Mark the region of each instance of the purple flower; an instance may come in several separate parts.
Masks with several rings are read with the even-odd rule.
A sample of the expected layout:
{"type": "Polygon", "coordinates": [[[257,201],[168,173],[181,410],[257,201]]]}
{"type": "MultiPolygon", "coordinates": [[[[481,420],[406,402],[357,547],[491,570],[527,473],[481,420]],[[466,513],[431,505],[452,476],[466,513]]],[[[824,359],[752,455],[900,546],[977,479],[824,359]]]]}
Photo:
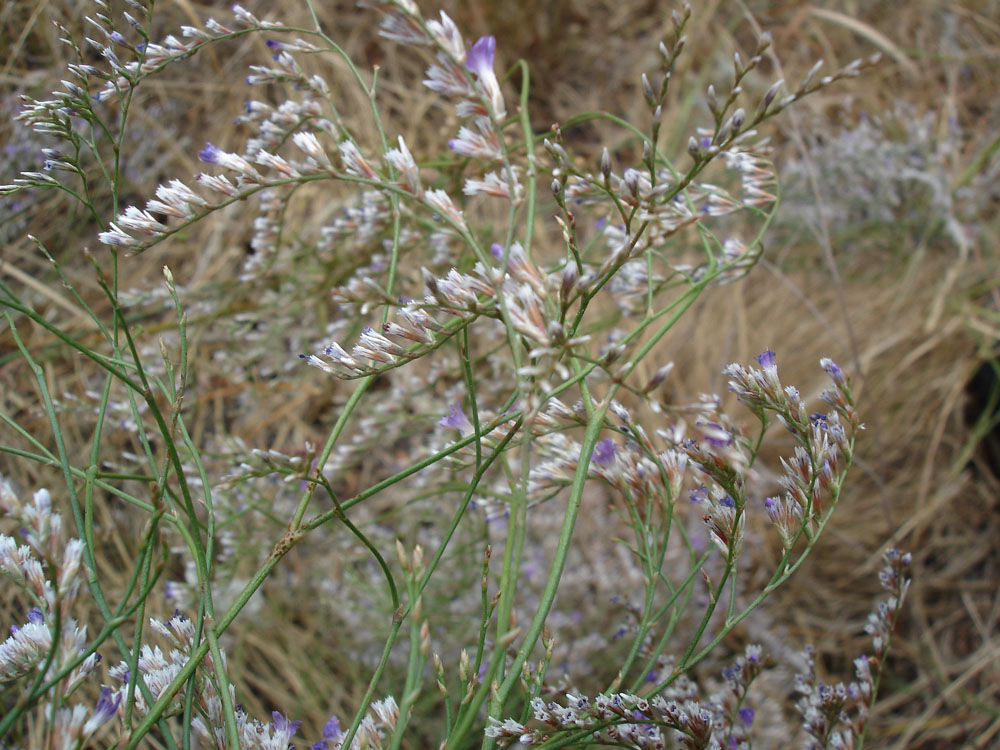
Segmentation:
{"type": "Polygon", "coordinates": [[[775,353],[768,349],[755,358],[758,364],[766,371],[776,367],[776,360],[775,353]]]}
{"type": "Polygon", "coordinates": [[[287,732],[288,737],[294,735],[301,723],[300,721],[289,721],[287,717],[282,713],[278,711],[272,711],[272,724],[277,732],[287,732]]]}
{"type": "Polygon", "coordinates": [[[27,618],[30,623],[35,624],[43,624],[43,620],[44,620],[42,611],[36,607],[29,609],[27,614],[27,618]]]}
{"type": "Polygon", "coordinates": [[[699,487],[691,490],[689,494],[689,499],[691,503],[700,503],[708,500],[708,495],[707,488],[704,484],[699,487]]]}
{"type": "Polygon", "coordinates": [[[751,726],[755,717],[755,712],[753,708],[747,707],[743,707],[738,710],[740,718],[747,727],[751,726]]]}
{"type": "Polygon", "coordinates": [[[219,155],[221,151],[219,148],[209,142],[206,142],[205,147],[198,152],[198,156],[201,161],[208,163],[217,163],[219,155]]]}
{"type": "Polygon", "coordinates": [[[115,43],[123,46],[127,44],[125,37],[118,31],[112,31],[110,35],[111,41],[115,43]]]}
{"type": "Polygon", "coordinates": [[[277,50],[282,48],[283,46],[281,42],[276,40],[268,39],[265,43],[269,49],[277,50]]]}
{"type": "Polygon", "coordinates": [[[497,261],[502,260],[504,253],[504,247],[498,243],[493,243],[491,246],[491,253],[497,261]]]}
{"type": "Polygon", "coordinates": [[[496,47],[496,41],[494,36],[488,36],[478,39],[468,52],[466,58],[466,66],[468,70],[480,76],[488,71],[492,72],[494,61],[494,55],[496,47]]]}
{"type": "Polygon", "coordinates": [[[614,441],[610,438],[606,438],[597,443],[590,459],[600,466],[606,468],[610,466],[614,460],[616,445],[614,441]]]}
{"type": "Polygon", "coordinates": [[[90,721],[98,725],[102,724],[109,720],[116,712],[122,700],[122,691],[116,691],[113,696],[111,688],[106,686],[102,686],[99,698],[90,721]]]}
{"type": "Polygon", "coordinates": [[[460,404],[456,402],[450,406],[450,414],[442,418],[438,424],[441,426],[457,429],[463,433],[473,431],[473,426],[464,413],[460,404]]]}
{"type": "Polygon", "coordinates": [[[322,735],[325,740],[329,740],[335,742],[341,737],[341,730],[338,717],[334,715],[324,724],[322,731],[322,735]]]}
{"type": "Polygon", "coordinates": [[[836,385],[841,386],[845,384],[846,378],[841,368],[829,358],[824,358],[819,361],[821,366],[836,385]]]}

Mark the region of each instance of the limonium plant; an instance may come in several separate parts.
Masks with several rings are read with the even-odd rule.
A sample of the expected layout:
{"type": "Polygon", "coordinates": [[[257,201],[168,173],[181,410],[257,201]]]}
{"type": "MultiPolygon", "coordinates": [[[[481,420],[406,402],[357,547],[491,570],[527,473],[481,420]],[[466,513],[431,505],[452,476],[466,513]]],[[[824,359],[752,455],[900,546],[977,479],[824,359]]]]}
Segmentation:
{"type": "MultiPolygon", "coordinates": [[[[502,41],[489,36],[470,42],[446,14],[425,17],[411,0],[360,1],[386,39],[427,62],[424,84],[453,132],[418,154],[383,114],[379,71],[362,70],[323,28],[308,0],[312,24],[292,27],[233,5],[231,16],[153,40],[153,3],[129,0],[123,13],[98,0],[84,37],[59,29],[77,57],[60,89],[44,99],[25,98],[17,119],[44,143],[44,170],[23,172],[0,192],[18,200],[60,190],[79,203],[95,226],[94,274],[77,277],[60,250],[31,237],[94,335],[83,336],[40,308],[35,286],[0,282],[8,358],[32,378],[44,430],[16,412],[2,412],[4,459],[59,472],[59,489],[0,484],[0,566],[19,606],[0,650],[0,742],[26,747],[400,748],[435,742],[442,748],[600,744],[665,748],[750,748],[757,723],[751,685],[773,662],[759,644],[734,652],[727,637],[797,570],[819,541],[842,492],[861,424],[847,374],[829,358],[818,363],[829,382],[816,408],[780,379],[776,351],[725,367],[721,379],[735,399],[706,394],[688,404],[669,397],[673,362],[664,361],[662,341],[705,290],[746,276],[762,255],[762,237],[779,204],[780,190],[761,126],[800,99],[873,65],[874,57],[822,75],[820,62],[798,83],[758,83],[771,40],[764,34],[705,95],[704,119],[679,155],[665,152],[668,91],[679,84],[690,6],[677,7],[655,71],[641,77],[644,123],[592,111],[541,131],[530,116],[530,66],[499,67],[502,41]],[[241,151],[228,151],[215,134],[196,152],[204,172],[167,179],[145,201],[125,202],[129,139],[139,90],[176,64],[247,35],[260,35],[273,57],[249,68],[247,105],[237,121],[249,134],[241,151]],[[257,717],[243,706],[252,695],[226,657],[233,633],[254,628],[255,613],[290,590],[300,606],[322,609],[364,678],[307,738],[285,705],[257,717]],[[261,447],[226,430],[227,414],[210,431],[192,429],[199,348],[213,350],[218,372],[239,382],[251,368],[277,388],[327,380],[334,395],[316,418],[322,432],[299,448],[261,447]],[[164,266],[162,286],[124,290],[121,272],[138,254],[187,238],[194,227],[236,202],[253,212],[250,251],[229,286],[208,291],[164,266]],[[585,572],[610,560],[620,596],[595,643],[573,635],[574,608],[585,586],[611,587],[585,572]],[[591,166],[573,153],[569,127],[600,120],[622,134],[591,166]],[[103,535],[113,518],[132,529],[124,583],[105,581],[103,535]],[[51,392],[52,349],[39,349],[38,334],[79,360],[81,392],[51,392]],[[348,125],[342,93],[352,86],[370,106],[368,128],[348,125]],[[314,548],[315,573],[298,583],[285,562],[292,549],[314,548]],[[323,221],[290,225],[299,202],[335,205],[323,221]],[[581,542],[581,520],[610,506],[609,522],[581,542]],[[336,82],[313,72],[315,59],[338,59],[336,82]],[[704,688],[705,664],[724,675],[717,691],[704,688]],[[763,468],[773,434],[784,434],[771,467],[763,468]],[[744,542],[751,536],[775,555],[759,555],[744,542]],[[156,335],[135,321],[157,318],[156,335]]],[[[906,580],[905,556],[890,552],[882,579],[891,596],[872,621],[874,653],[856,661],[856,682],[830,688],[809,668],[797,681],[804,747],[860,747],[906,580]]]]}

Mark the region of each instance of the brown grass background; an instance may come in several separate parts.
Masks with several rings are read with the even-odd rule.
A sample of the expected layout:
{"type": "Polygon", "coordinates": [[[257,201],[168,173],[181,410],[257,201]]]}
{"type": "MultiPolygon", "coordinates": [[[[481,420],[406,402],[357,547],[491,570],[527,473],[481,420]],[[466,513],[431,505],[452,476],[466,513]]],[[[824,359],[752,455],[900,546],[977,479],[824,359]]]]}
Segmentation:
{"type": "MultiPolygon", "coordinates": [[[[858,463],[829,532],[800,574],[767,605],[788,637],[816,644],[833,676],[847,677],[852,656],[865,650],[864,620],[878,591],[874,578],[881,550],[893,545],[914,553],[914,580],[873,724],[870,746],[903,750],[1000,747],[1000,465],[984,430],[972,428],[984,409],[984,390],[969,387],[977,370],[993,356],[999,339],[996,188],[966,225],[967,242],[961,244],[940,227],[916,234],[891,225],[878,228],[820,225],[770,238],[764,262],[744,283],[711,290],[665,346],[664,357],[678,361],[674,389],[690,396],[721,380],[715,375],[727,361],[745,360],[769,346],[777,351],[783,380],[819,390],[815,361],[829,354],[851,372],[868,429],[859,442],[858,463]]],[[[849,81],[803,103],[773,131],[777,161],[810,160],[809,139],[849,126],[858,111],[883,113],[904,100],[919,114],[932,112],[941,137],[956,137],[959,143],[948,166],[954,189],[983,169],[1000,130],[1000,8],[995,1],[705,1],[696,3],[685,61],[687,83],[676,87],[671,106],[678,136],[700,115],[698,94],[709,81],[726,81],[731,51],[750,47],[755,23],[771,32],[785,78],[794,82],[821,56],[832,67],[880,50],[885,61],[860,80],[849,81]]],[[[669,4],[650,0],[522,0],[500,3],[450,0],[440,3],[469,37],[496,34],[501,68],[523,56],[531,63],[533,119],[539,129],[586,109],[602,109],[639,120],[644,116],[638,77],[656,66],[656,43],[669,29],[669,4]]],[[[196,153],[205,139],[238,151],[245,136],[229,125],[249,92],[240,84],[247,64],[259,61],[262,39],[247,38],[234,47],[176,66],[151,85],[134,111],[143,139],[133,198],[149,196],[159,180],[198,172],[196,153]]],[[[62,76],[67,54],[50,22],[80,30],[86,4],[51,0],[11,0],[0,6],[0,85],[7,96],[22,90],[38,97],[62,76]]],[[[213,384],[200,392],[206,420],[216,419],[249,441],[267,427],[277,447],[294,444],[315,433],[301,411],[330,397],[329,384],[316,382],[297,394],[272,393],[249,382],[213,384]],[[250,390],[253,413],[226,414],[228,399],[238,390],[250,390]]],[[[210,279],[238,257],[250,232],[246,215],[231,211],[179,242],[170,242],[124,264],[125,287],[154,283],[164,262],[191,283],[210,279]]],[[[387,94],[400,93],[421,73],[422,62],[373,35],[373,15],[341,0],[320,3],[326,29],[366,67],[380,65],[387,94]]],[[[84,252],[103,253],[85,216],[61,214],[66,202],[48,197],[28,226],[89,279],[84,252]]],[[[0,249],[0,270],[9,282],[34,287],[37,305],[65,324],[73,319],[57,285],[50,284],[46,262],[18,235],[0,249]]],[[[418,96],[404,110],[387,107],[387,119],[419,155],[454,129],[450,116],[418,96]]],[[[211,13],[225,21],[229,4],[163,0],[157,4],[161,36],[183,23],[199,25],[211,13]]],[[[36,395],[23,369],[9,364],[0,373],[5,409],[26,409],[36,395]]],[[[566,133],[574,152],[594,162],[612,132],[594,125],[566,133]]],[[[246,4],[261,14],[307,25],[304,9],[290,0],[246,4]]],[[[260,634],[256,649],[276,654],[297,651],[276,629],[260,634]]],[[[38,478],[0,458],[0,469],[29,485],[38,478]]],[[[260,670],[248,670],[250,686],[273,690],[260,670]]],[[[74,365],[66,362],[54,377],[73,378],[74,365]]],[[[13,136],[8,122],[0,122],[0,139],[13,136]]],[[[312,624],[310,637],[324,638],[321,624],[312,624]]],[[[426,0],[420,4],[427,16],[438,9],[426,0]]],[[[343,110],[363,112],[360,100],[343,110]]]]}

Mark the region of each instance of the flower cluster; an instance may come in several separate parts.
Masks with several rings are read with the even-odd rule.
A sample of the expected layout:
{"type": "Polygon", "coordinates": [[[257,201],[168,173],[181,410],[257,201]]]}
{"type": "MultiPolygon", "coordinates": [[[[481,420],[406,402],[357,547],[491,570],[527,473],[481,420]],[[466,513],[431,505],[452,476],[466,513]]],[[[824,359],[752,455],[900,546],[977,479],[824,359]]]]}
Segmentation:
{"type": "MultiPolygon", "coordinates": [[[[458,155],[492,164],[504,162],[499,170],[465,180],[463,190],[466,195],[485,195],[505,198],[518,204],[523,197],[523,188],[519,179],[519,169],[506,161],[501,131],[506,114],[506,105],[494,68],[496,41],[493,36],[482,37],[467,49],[459,30],[453,21],[442,11],[438,19],[424,20],[412,2],[369,2],[365,0],[362,5],[374,8],[384,14],[380,32],[385,37],[406,45],[429,46],[435,50],[435,63],[428,68],[424,82],[427,88],[446,97],[459,100],[455,107],[458,117],[470,123],[460,127],[456,137],[449,141],[449,148],[458,155]]],[[[386,154],[386,159],[405,175],[408,189],[416,194],[419,183],[411,157],[400,139],[400,149],[386,154]]]]}
{"type": "MultiPolygon", "coordinates": [[[[31,502],[23,504],[5,478],[0,476],[0,518],[12,518],[20,524],[25,543],[20,545],[10,536],[0,534],[0,572],[16,588],[21,590],[34,604],[26,613],[27,623],[10,626],[11,635],[0,644],[0,685],[11,685],[32,673],[56,688],[52,693],[61,697],[52,707],[55,716],[50,728],[58,742],[54,747],[79,747],[115,714],[121,700],[104,691],[92,709],[81,703],[69,706],[67,699],[96,667],[101,657],[89,646],[86,625],[80,625],[69,614],[80,592],[81,580],[79,574],[84,543],[81,539],[64,537],[61,514],[53,512],[49,492],[45,489],[36,490],[31,502]]],[[[45,696],[36,684],[21,684],[26,705],[45,696]]]]}
{"type": "Polygon", "coordinates": [[[803,719],[803,728],[808,736],[804,747],[809,750],[832,747],[841,750],[850,750],[860,747],[871,712],[890,639],[895,628],[900,608],[910,585],[909,570],[912,555],[889,548],[884,555],[884,565],[879,574],[880,583],[890,596],[878,604],[876,611],[870,615],[865,630],[872,638],[872,655],[859,655],[854,661],[855,680],[849,683],[828,684],[819,680],[815,668],[815,656],[812,648],[805,649],[806,670],[796,676],[796,689],[802,696],[796,706],[803,719]]]}
{"type": "Polygon", "coordinates": [[[854,432],[863,427],[855,410],[848,380],[842,369],[827,357],[819,363],[834,384],[822,392],[821,399],[833,408],[829,413],[807,413],[798,391],[794,386],[783,387],[778,377],[775,354],[769,350],[756,357],[759,368],[749,368],[733,363],[725,369],[731,391],[745,404],[757,413],[772,412],[795,438],[797,443],[793,456],[781,459],[784,472],[779,481],[785,491],[783,495],[766,498],[765,507],[786,549],[790,549],[801,535],[811,536],[815,530],[815,523],[825,515],[824,497],[838,498],[846,464],[850,463],[853,453],[854,432]]]}
{"type": "Polygon", "coordinates": [[[706,701],[698,700],[699,688],[682,674],[677,674],[661,694],[645,697],[627,692],[600,694],[593,698],[566,693],[565,704],[535,698],[530,703],[535,724],[529,724],[510,718],[500,721],[492,718],[485,732],[486,736],[496,738],[503,747],[516,741],[526,745],[540,744],[560,735],[588,728],[597,741],[634,748],[665,748],[670,741],[680,747],[698,750],[727,747],[746,749],[755,711],[746,703],[747,691],[764,666],[762,650],[759,645],[749,645],[744,656],[723,671],[726,687],[706,701]]]}

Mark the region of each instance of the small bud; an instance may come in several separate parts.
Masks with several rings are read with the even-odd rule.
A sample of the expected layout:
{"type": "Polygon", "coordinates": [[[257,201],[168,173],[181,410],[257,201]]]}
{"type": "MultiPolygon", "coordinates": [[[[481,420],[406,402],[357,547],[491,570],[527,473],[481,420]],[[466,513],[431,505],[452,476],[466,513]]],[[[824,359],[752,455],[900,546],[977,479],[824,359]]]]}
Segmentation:
{"type": "Polygon", "coordinates": [[[643,94],[649,106],[653,107],[656,103],[656,96],[652,86],[646,73],[643,73],[641,77],[641,85],[643,94]]]}
{"type": "Polygon", "coordinates": [[[641,176],[637,169],[627,169],[625,172],[624,179],[625,185],[630,194],[633,198],[638,198],[640,178],[641,176]]]}
{"type": "Polygon", "coordinates": [[[430,649],[430,634],[428,622],[425,620],[422,624],[420,630],[420,639],[419,650],[422,655],[426,656],[430,649]]]}
{"type": "Polygon", "coordinates": [[[458,666],[460,680],[464,682],[468,680],[468,677],[470,665],[470,659],[466,648],[461,651],[459,662],[459,668],[458,666]]]}
{"type": "Polygon", "coordinates": [[[780,79],[769,87],[762,100],[762,110],[765,110],[774,100],[780,88],[784,84],[784,79],[780,79]]]}
{"type": "Polygon", "coordinates": [[[674,366],[674,362],[670,362],[665,365],[657,369],[651,377],[645,387],[643,388],[642,393],[648,393],[660,386],[673,370],[674,366]]]}
{"type": "Polygon", "coordinates": [[[558,179],[553,179],[550,185],[550,189],[554,196],[558,197],[561,196],[563,190],[563,186],[562,182],[558,179]]]}
{"type": "Polygon", "coordinates": [[[565,333],[562,324],[556,320],[552,320],[547,324],[546,332],[552,342],[559,343],[563,341],[565,337],[565,333]]]}
{"type": "Polygon", "coordinates": [[[799,85],[798,90],[801,91],[807,88],[815,76],[823,65],[823,60],[819,59],[812,67],[799,85]]]}
{"type": "Polygon", "coordinates": [[[521,627],[515,627],[509,631],[500,639],[499,644],[505,649],[511,646],[521,634],[521,627]]]}
{"type": "Polygon", "coordinates": [[[606,146],[602,152],[600,160],[600,170],[606,183],[609,181],[612,167],[610,153],[606,146]]]}
{"type": "Polygon", "coordinates": [[[743,65],[742,59],[738,51],[734,52],[734,56],[733,60],[735,73],[737,77],[743,73],[745,69],[743,65]]]}
{"type": "Polygon", "coordinates": [[[766,31],[760,36],[755,54],[759,55],[767,49],[772,44],[772,37],[770,33],[766,31]]]}
{"type": "Polygon", "coordinates": [[[619,343],[613,345],[608,349],[603,358],[604,365],[609,365],[613,363],[623,355],[625,351],[625,347],[619,343]]]}
{"type": "Polygon", "coordinates": [[[438,292],[438,281],[428,269],[422,268],[423,279],[426,287],[431,293],[431,294],[436,296],[438,292]]]}
{"type": "Polygon", "coordinates": [[[560,287],[560,299],[564,307],[569,300],[569,296],[579,277],[579,271],[576,265],[572,260],[568,260],[567,264],[563,272],[560,287]]]}
{"type": "MultiPolygon", "coordinates": [[[[647,164],[650,164],[652,159],[652,149],[651,145],[649,141],[644,141],[643,148],[642,161],[647,164]]],[[[658,106],[657,110],[661,109],[658,106]]]]}
{"type": "Polygon", "coordinates": [[[714,116],[718,110],[718,103],[716,93],[713,85],[710,84],[707,90],[707,103],[710,111],[714,116]]]}
{"type": "Polygon", "coordinates": [[[568,161],[568,155],[564,148],[560,144],[552,142],[548,139],[544,139],[543,145],[551,157],[557,164],[562,165],[568,161]]]}
{"type": "Polygon", "coordinates": [[[694,136],[690,136],[687,146],[688,153],[694,158],[697,159],[700,157],[700,148],[698,140],[694,136]]]}

